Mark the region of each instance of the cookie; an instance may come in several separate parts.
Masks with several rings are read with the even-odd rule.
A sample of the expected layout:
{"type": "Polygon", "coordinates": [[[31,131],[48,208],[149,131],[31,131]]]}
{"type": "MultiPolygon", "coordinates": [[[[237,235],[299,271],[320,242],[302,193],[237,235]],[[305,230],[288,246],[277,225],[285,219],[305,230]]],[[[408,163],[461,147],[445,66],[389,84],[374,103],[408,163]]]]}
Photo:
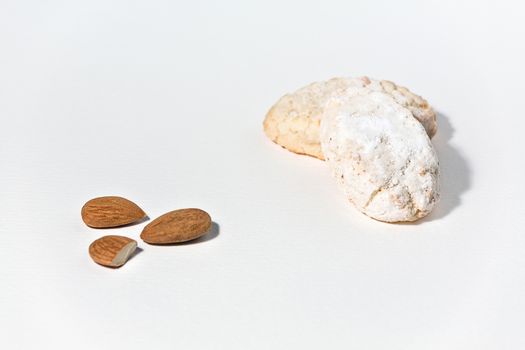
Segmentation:
{"type": "Polygon", "coordinates": [[[386,93],[392,96],[396,102],[407,108],[412,114],[426,129],[430,138],[437,132],[436,116],[433,110],[425,100],[406,89],[388,81],[372,80],[366,77],[358,78],[335,78],[321,82],[315,82],[300,89],[295,92],[285,95],[269,110],[263,123],[265,133],[272,141],[293,152],[312,156],[324,160],[319,139],[319,130],[322,112],[327,101],[333,97],[340,96],[351,96],[364,89],[386,93]]]}
{"type": "Polygon", "coordinates": [[[390,93],[364,89],[355,94],[341,95],[330,99],[323,110],[320,127],[320,138],[323,154],[335,177],[341,184],[346,195],[359,211],[377,220],[389,222],[414,221],[429,214],[439,199],[439,162],[426,130],[414,116],[412,111],[404,106],[390,93]]]}

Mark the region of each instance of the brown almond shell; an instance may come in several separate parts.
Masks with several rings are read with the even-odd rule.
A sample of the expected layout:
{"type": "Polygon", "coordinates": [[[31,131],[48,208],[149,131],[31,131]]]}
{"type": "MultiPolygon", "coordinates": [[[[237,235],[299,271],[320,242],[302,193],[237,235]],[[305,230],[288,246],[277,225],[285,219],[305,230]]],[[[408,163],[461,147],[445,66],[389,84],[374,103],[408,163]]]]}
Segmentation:
{"type": "Polygon", "coordinates": [[[91,243],[89,247],[89,254],[95,262],[101,265],[109,267],[119,267],[126,263],[137,247],[137,242],[130,238],[122,236],[113,235],[109,235],[100,238],[91,243]]]}
{"type": "Polygon", "coordinates": [[[148,224],[143,230],[140,236],[145,242],[152,244],[167,244],[184,242],[196,239],[204,235],[210,230],[212,223],[210,215],[206,212],[200,209],[192,208],[171,211],[157,218],[148,224]]]}
{"type": "Polygon", "coordinates": [[[146,215],[144,211],[137,205],[133,202],[122,197],[114,196],[106,196],[92,199],[85,203],[81,210],[82,219],[85,224],[93,228],[108,228],[121,226],[133,223],[143,219],[146,215]]]}

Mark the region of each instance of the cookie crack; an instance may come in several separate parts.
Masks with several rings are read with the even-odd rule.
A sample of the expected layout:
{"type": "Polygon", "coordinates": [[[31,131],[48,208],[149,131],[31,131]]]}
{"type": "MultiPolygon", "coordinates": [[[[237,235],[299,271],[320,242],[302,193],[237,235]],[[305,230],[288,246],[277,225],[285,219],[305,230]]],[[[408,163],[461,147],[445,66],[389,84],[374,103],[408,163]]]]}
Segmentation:
{"type": "MultiPolygon", "coordinates": [[[[384,183],[371,193],[366,203],[363,208],[363,209],[367,209],[368,207],[378,194],[385,190],[396,186],[391,186],[394,175],[393,173],[384,183]]],[[[407,159],[407,160],[403,166],[399,169],[398,173],[400,173],[402,177],[403,176],[405,175],[406,170],[411,163],[411,159],[407,159]]],[[[412,197],[410,193],[407,188],[407,193],[409,194],[411,202],[412,202],[412,197]]]]}
{"type": "Polygon", "coordinates": [[[380,187],[372,192],[367,202],[363,208],[366,209],[378,194],[384,190],[383,186],[380,187]]]}

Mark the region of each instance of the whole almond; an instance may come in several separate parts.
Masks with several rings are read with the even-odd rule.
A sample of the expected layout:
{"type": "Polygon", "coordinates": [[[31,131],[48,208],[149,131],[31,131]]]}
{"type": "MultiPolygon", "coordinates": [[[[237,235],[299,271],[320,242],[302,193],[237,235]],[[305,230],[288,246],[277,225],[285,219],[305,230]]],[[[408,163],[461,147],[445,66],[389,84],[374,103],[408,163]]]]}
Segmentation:
{"type": "Polygon", "coordinates": [[[145,217],[146,215],[144,211],[133,202],[124,198],[115,196],[107,196],[105,197],[100,197],[89,200],[82,208],[81,212],[82,220],[89,226],[95,228],[107,228],[121,226],[135,222],[145,217]]]}
{"type": "Polygon", "coordinates": [[[119,267],[126,263],[128,259],[133,253],[137,246],[137,242],[135,240],[122,236],[110,235],[99,238],[89,245],[89,254],[95,262],[101,265],[109,267],[119,267]]]}
{"type": "Polygon", "coordinates": [[[201,209],[189,208],[191,209],[182,209],[169,212],[157,218],[147,225],[143,230],[140,237],[146,242],[152,244],[168,244],[189,241],[200,237],[206,234],[211,227],[212,222],[209,214],[201,209]]]}

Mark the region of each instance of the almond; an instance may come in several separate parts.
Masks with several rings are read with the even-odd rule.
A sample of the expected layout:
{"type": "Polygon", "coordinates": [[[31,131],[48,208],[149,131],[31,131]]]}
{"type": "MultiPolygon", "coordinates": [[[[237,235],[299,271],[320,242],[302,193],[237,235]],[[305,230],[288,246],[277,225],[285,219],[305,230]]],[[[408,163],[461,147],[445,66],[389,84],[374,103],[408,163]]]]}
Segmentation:
{"type": "Polygon", "coordinates": [[[146,242],[152,244],[168,244],[189,241],[200,237],[206,234],[211,227],[212,222],[209,214],[201,209],[189,208],[191,209],[182,209],[169,212],[157,218],[147,225],[142,232],[140,237],[146,242]]]}
{"type": "Polygon", "coordinates": [[[134,240],[124,236],[108,235],[95,240],[89,247],[89,254],[95,262],[101,265],[109,267],[119,267],[125,264],[128,259],[133,253],[137,246],[137,242],[134,240]]]}
{"type": "Polygon", "coordinates": [[[83,221],[89,226],[95,228],[107,228],[121,226],[132,223],[144,218],[146,215],[144,211],[134,203],[124,198],[115,196],[108,196],[91,199],[82,207],[81,214],[83,221]]]}

